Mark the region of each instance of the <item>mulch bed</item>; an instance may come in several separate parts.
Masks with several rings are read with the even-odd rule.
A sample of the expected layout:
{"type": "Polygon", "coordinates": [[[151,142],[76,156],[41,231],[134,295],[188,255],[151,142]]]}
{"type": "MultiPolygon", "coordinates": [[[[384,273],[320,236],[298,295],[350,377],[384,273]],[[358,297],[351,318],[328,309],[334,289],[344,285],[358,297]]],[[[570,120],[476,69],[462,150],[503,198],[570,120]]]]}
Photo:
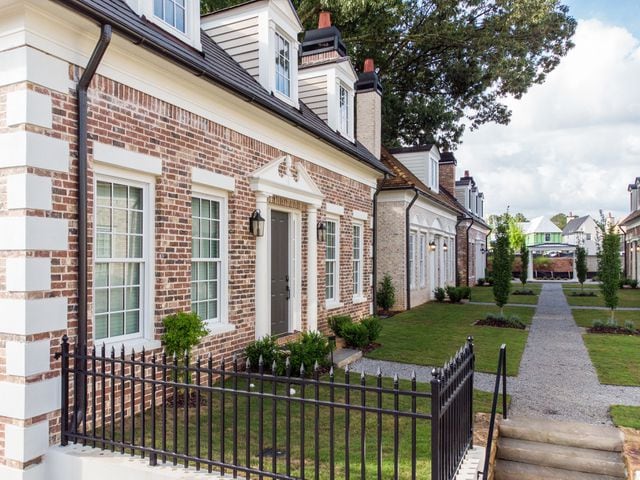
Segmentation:
{"type": "Polygon", "coordinates": [[[569,296],[576,297],[597,297],[598,295],[594,292],[573,292],[569,294],[571,295],[569,296]]]}
{"type": "Polygon", "coordinates": [[[640,330],[633,330],[623,327],[605,326],[600,327],[592,327],[587,329],[587,333],[600,334],[608,334],[629,335],[633,335],[640,336],[640,330]]]}
{"type": "Polygon", "coordinates": [[[527,326],[519,327],[508,324],[504,322],[492,319],[480,319],[473,323],[473,325],[478,326],[488,326],[502,328],[509,328],[525,330],[527,326]]]}
{"type": "Polygon", "coordinates": [[[382,344],[374,342],[363,348],[362,351],[363,355],[365,355],[378,348],[382,346],[382,344]]]}

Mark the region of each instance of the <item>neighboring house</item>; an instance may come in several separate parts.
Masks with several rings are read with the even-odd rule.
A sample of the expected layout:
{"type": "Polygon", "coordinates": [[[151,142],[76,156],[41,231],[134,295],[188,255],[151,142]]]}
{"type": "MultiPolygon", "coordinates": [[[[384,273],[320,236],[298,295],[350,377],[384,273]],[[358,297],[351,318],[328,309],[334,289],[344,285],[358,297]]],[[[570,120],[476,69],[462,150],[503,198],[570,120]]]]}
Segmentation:
{"type": "Polygon", "coordinates": [[[571,245],[581,246],[585,248],[587,256],[587,269],[590,274],[597,272],[597,257],[599,246],[600,233],[599,228],[594,218],[589,215],[577,217],[570,213],[567,217],[568,222],[562,232],[563,239],[564,243],[571,245]]]}
{"type": "Polygon", "coordinates": [[[562,231],[552,222],[547,217],[541,216],[535,218],[528,222],[523,222],[519,224],[525,236],[525,242],[527,246],[547,244],[563,244],[562,231]]]}
{"type": "Polygon", "coordinates": [[[387,273],[391,275],[396,289],[396,303],[393,310],[404,310],[431,300],[435,288],[455,285],[456,253],[456,224],[460,211],[455,201],[440,191],[440,154],[435,144],[416,147],[382,150],[382,160],[395,176],[381,180],[377,196],[376,227],[378,234],[376,238],[376,268],[378,281],[387,273]]]}
{"type": "Polygon", "coordinates": [[[462,285],[475,286],[479,278],[484,278],[486,274],[488,247],[488,237],[491,232],[491,228],[484,220],[484,194],[480,192],[474,179],[467,170],[461,178],[456,181],[456,174],[457,158],[450,152],[444,152],[440,161],[441,177],[441,188],[444,188],[446,193],[454,195],[463,212],[457,224],[457,251],[458,273],[458,284],[462,285]]]}
{"type": "MultiPolygon", "coordinates": [[[[325,23],[299,44],[300,22],[289,1],[256,0],[201,18],[197,1],[109,0],[1,0],[0,9],[0,277],[0,479],[62,479],[69,470],[59,462],[55,468],[47,460],[48,446],[60,441],[60,361],[54,356],[65,333],[76,347],[102,345],[159,351],[163,317],[178,311],[198,311],[211,330],[197,353],[211,353],[216,363],[260,336],[326,328],[329,314],[368,315],[372,310],[372,214],[377,181],[390,169],[379,160],[381,91],[370,61],[358,80],[345,54],[338,32],[325,23]],[[83,85],[97,65],[97,71],[84,95],[83,85]],[[325,36],[334,43],[316,41],[325,36]]],[[[453,282],[453,252],[444,255],[445,242],[453,247],[455,212],[444,204],[445,223],[416,211],[418,222],[429,217],[425,232],[440,258],[437,283],[453,282]]],[[[83,479],[96,476],[93,462],[83,465],[83,479]]]]}
{"type": "Polygon", "coordinates": [[[622,236],[624,247],[624,269],[627,277],[640,281],[640,177],[636,177],[635,181],[627,187],[630,195],[630,213],[617,224],[623,234],[622,236]]]}

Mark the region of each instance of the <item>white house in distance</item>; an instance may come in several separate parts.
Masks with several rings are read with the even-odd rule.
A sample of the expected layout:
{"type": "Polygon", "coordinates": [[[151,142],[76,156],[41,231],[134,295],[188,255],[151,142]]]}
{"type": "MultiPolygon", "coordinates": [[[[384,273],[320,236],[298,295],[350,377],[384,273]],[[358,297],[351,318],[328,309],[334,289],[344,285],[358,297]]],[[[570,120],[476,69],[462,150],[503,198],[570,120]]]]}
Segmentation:
{"type": "Polygon", "coordinates": [[[588,256],[596,256],[598,248],[598,227],[594,219],[589,215],[579,217],[575,216],[570,213],[567,217],[568,222],[562,231],[562,235],[564,243],[585,247],[588,256]]]}

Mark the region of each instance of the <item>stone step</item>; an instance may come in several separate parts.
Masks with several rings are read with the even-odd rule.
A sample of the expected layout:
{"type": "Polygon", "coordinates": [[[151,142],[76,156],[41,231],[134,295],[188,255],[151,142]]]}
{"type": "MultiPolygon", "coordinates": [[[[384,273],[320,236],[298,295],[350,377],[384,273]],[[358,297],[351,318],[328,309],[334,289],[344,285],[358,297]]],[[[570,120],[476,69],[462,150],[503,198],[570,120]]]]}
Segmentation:
{"type": "Polygon", "coordinates": [[[619,477],[614,477],[606,475],[584,473],[555,468],[508,461],[500,459],[496,461],[495,470],[495,480],[619,480],[619,477]]]}
{"type": "Polygon", "coordinates": [[[353,349],[346,348],[342,348],[333,352],[333,359],[334,365],[338,368],[343,368],[358,360],[363,357],[362,351],[353,349]]]}
{"type": "Polygon", "coordinates": [[[498,445],[498,458],[511,461],[593,474],[608,475],[613,477],[622,478],[626,477],[622,455],[618,452],[596,450],[534,442],[509,438],[500,438],[498,445]]]}
{"type": "Polygon", "coordinates": [[[621,432],[614,427],[534,418],[528,418],[520,417],[502,421],[499,428],[501,437],[513,438],[521,440],[597,450],[621,452],[623,448],[623,437],[621,432]]]}

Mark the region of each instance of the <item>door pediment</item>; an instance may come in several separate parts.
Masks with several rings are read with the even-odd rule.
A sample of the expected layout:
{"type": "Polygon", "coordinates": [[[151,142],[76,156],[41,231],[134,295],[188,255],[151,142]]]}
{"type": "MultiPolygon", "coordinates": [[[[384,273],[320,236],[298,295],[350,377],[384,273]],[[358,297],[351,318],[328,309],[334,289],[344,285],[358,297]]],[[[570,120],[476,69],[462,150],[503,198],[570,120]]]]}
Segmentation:
{"type": "Polygon", "coordinates": [[[324,197],[322,193],[300,161],[295,163],[289,154],[272,160],[252,173],[249,178],[250,182],[250,186],[253,191],[258,191],[270,195],[275,195],[320,207],[324,197]]]}

